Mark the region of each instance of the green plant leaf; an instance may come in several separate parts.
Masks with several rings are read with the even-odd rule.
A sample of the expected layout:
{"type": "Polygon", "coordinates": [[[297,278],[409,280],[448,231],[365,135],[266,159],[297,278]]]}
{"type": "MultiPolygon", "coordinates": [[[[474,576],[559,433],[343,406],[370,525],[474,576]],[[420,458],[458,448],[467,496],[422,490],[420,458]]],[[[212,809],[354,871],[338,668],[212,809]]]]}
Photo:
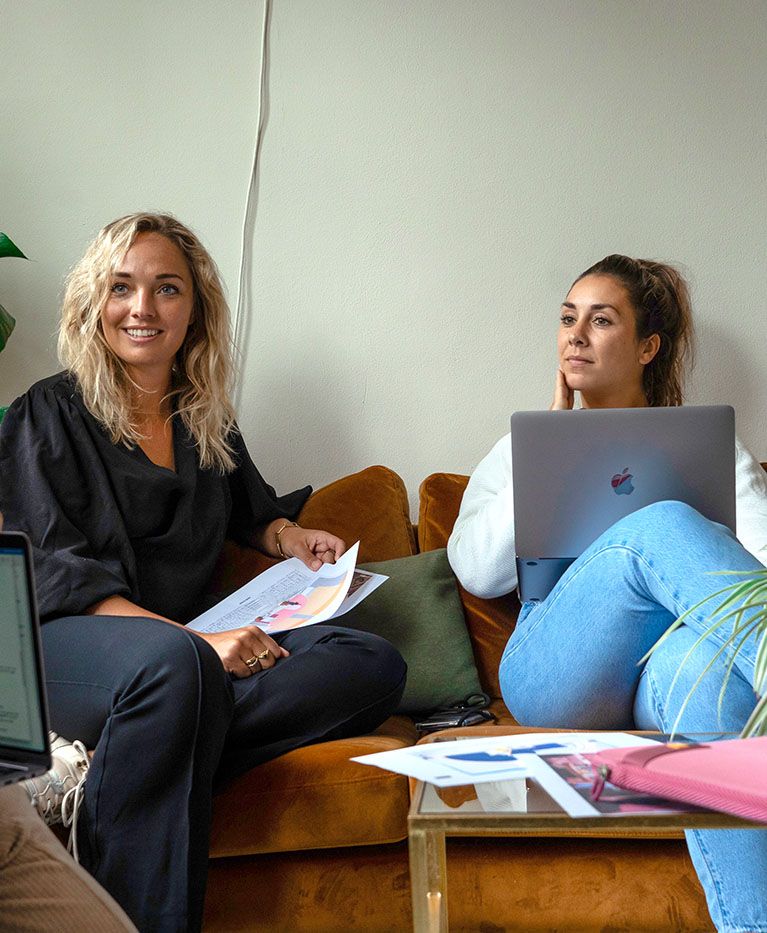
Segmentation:
{"type": "Polygon", "coordinates": [[[724,693],[737,659],[747,641],[752,638],[758,639],[755,663],[754,686],[757,702],[742,732],[742,736],[767,735],[767,626],[767,568],[754,571],[719,571],[718,574],[729,574],[746,578],[712,594],[688,610],[672,624],[639,663],[643,663],[674,630],[684,623],[686,618],[705,605],[709,608],[708,625],[685,655],[673,679],[669,693],[673,691],[681,671],[697,647],[711,636],[722,639],[714,656],[699,675],[684,700],[671,730],[672,735],[676,733],[683,713],[700,682],[722,655],[726,657],[725,671],[720,691],[717,711],[720,716],[724,693]],[[732,628],[727,636],[717,635],[718,631],[732,621],[732,628]],[[718,603],[711,602],[718,598],[718,603]]]}
{"type": "Polygon", "coordinates": [[[28,259],[6,234],[0,232],[0,257],[15,257],[28,259]]]}
{"type": "Polygon", "coordinates": [[[767,693],[758,700],[758,701],[743,729],[740,735],[744,738],[753,737],[767,734],[767,693]]]}
{"type": "Polygon", "coordinates": [[[16,322],[14,318],[0,305],[0,351],[3,350],[9,337],[13,330],[16,322]]]}

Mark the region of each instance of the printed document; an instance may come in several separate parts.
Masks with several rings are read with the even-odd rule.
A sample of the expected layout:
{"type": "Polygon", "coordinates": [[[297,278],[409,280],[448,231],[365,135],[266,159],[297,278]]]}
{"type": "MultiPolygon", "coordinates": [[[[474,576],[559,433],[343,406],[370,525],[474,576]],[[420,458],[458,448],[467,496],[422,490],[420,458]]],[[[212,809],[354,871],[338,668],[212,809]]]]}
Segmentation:
{"type": "Polygon", "coordinates": [[[536,733],[487,736],[429,743],[356,757],[353,761],[386,769],[443,787],[447,787],[496,781],[524,776],[535,777],[553,785],[564,783],[551,768],[540,768],[539,761],[550,755],[587,754],[610,748],[633,747],[653,742],[648,738],[617,732],[563,732],[559,733],[536,733]]]}
{"type": "Polygon", "coordinates": [[[188,624],[191,629],[204,632],[218,632],[249,625],[256,625],[270,635],[292,629],[322,622],[341,616],[359,603],[389,577],[356,569],[356,562],[359,546],[358,542],[333,564],[323,564],[319,570],[313,571],[297,558],[291,558],[273,566],[188,624]]]}
{"type": "Polygon", "coordinates": [[[434,786],[426,792],[440,796],[438,789],[473,785],[476,801],[472,808],[492,812],[526,812],[526,780],[531,779],[570,817],[628,816],[639,814],[687,813],[698,808],[606,784],[598,800],[591,800],[591,790],[595,775],[594,767],[586,756],[606,749],[635,747],[655,743],[665,737],[659,735],[652,738],[618,732],[521,733],[505,736],[464,737],[451,741],[429,743],[356,757],[351,760],[402,773],[434,786]]]}

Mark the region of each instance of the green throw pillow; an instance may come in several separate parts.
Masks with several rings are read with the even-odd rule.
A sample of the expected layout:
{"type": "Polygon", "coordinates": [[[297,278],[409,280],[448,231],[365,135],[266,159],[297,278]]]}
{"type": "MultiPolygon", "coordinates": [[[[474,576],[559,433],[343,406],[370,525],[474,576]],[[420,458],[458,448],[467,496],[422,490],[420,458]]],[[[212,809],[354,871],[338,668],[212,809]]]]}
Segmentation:
{"type": "Polygon", "coordinates": [[[446,549],[439,549],[408,557],[361,565],[362,569],[388,575],[389,579],[356,607],[338,619],[338,625],[378,634],[390,641],[400,651],[408,666],[407,684],[397,712],[412,713],[431,711],[454,705],[482,691],[454,575],[448,563],[446,549]]]}

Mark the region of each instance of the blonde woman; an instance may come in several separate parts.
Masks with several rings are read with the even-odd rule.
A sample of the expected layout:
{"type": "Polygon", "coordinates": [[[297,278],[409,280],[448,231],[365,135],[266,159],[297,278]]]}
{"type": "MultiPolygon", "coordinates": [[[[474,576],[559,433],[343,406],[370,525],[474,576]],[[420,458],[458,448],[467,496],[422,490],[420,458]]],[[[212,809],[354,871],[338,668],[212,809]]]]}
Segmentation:
{"type": "Polygon", "coordinates": [[[204,898],[213,784],[303,744],[372,730],[394,710],[404,685],[405,665],[396,651],[383,639],[329,625],[296,630],[272,639],[253,626],[215,635],[194,634],[183,626],[203,609],[207,584],[227,536],[274,556],[297,556],[313,569],[342,555],[345,543],[329,532],[300,528],[293,522],[311,490],[307,487],[281,497],[259,476],[236,426],[229,393],[232,375],[228,313],[217,269],[196,235],[168,215],[134,214],[104,227],[68,279],[58,344],[65,371],[36,384],[10,407],[0,432],[0,504],[9,528],[27,532],[35,551],[47,683],[53,728],[96,749],[86,783],[79,841],[84,863],[142,930],[199,930],[204,898]]]}

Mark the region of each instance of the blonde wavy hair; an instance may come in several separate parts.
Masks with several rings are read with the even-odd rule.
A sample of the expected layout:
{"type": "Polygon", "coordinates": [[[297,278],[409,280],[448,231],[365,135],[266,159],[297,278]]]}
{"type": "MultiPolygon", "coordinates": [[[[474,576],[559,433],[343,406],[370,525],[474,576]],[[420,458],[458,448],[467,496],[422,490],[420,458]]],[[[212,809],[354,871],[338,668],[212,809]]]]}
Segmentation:
{"type": "Polygon", "coordinates": [[[229,313],[218,268],[195,234],[171,215],[139,212],[117,219],[103,228],[67,277],[58,340],[59,360],[77,380],[86,408],[104,427],[113,441],[133,448],[143,437],[134,421],[133,391],[136,387],[124,365],[109,346],[103,334],[101,317],[110,293],[113,276],[139,233],[157,233],[167,238],[182,251],[193,279],[194,303],[188,332],[175,360],[169,398],[195,442],[201,467],[229,473],[235,466],[229,441],[235,418],[230,398],[234,374],[229,313]]]}

